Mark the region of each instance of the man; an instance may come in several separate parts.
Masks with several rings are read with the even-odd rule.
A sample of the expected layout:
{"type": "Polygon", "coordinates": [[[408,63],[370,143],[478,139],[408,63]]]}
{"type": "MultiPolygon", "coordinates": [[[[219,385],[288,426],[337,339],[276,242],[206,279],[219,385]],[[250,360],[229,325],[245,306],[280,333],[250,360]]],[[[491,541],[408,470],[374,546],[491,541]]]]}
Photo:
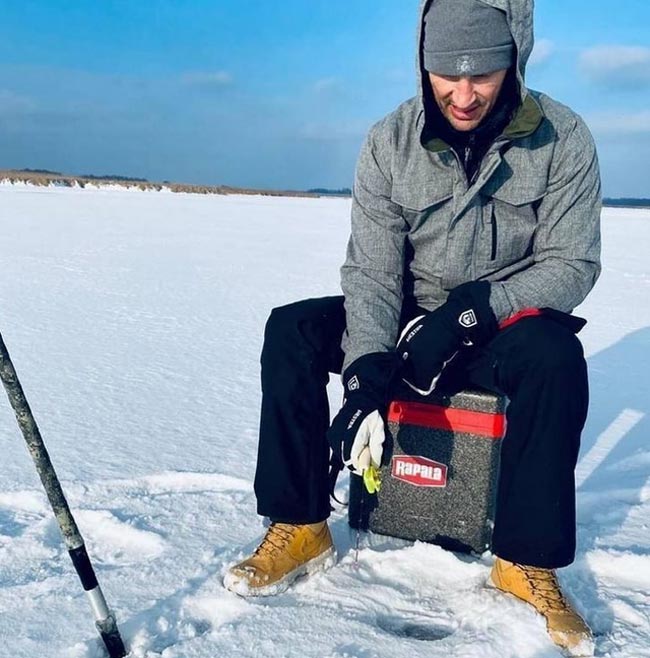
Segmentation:
{"type": "Polygon", "coordinates": [[[532,48],[532,0],[427,0],[422,3],[419,40],[419,93],[372,128],[359,158],[354,189],[351,236],[342,275],[343,297],[308,300],[273,310],[267,325],[262,360],[262,404],[259,453],[255,485],[259,514],[270,517],[271,525],[254,555],[229,570],[225,585],[239,594],[269,594],[284,590],[295,577],[332,563],[334,551],[326,520],[329,515],[328,452],[358,474],[382,461],[385,409],[396,381],[403,380],[422,394],[432,391],[446,373],[460,373],[465,381],[509,396],[507,434],[503,442],[493,542],[495,561],[489,583],[532,604],[545,618],[552,640],[575,655],[588,655],[593,642],[587,625],[563,598],[554,570],[572,563],[575,551],[575,466],[588,403],[586,365],[576,333],[585,322],[568,314],[585,298],[599,275],[600,182],[593,140],[581,119],[566,107],[524,86],[525,65],[532,48]],[[346,400],[328,432],[327,373],[342,371],[346,400]]]}

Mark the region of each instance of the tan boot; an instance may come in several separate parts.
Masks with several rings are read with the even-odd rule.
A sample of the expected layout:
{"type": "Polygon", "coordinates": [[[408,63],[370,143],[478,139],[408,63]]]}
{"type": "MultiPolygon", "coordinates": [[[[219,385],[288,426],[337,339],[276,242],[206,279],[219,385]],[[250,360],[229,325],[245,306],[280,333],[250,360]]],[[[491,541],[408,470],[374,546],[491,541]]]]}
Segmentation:
{"type": "Polygon", "coordinates": [[[241,596],[257,596],[272,595],[285,591],[296,578],[333,565],[335,561],[335,552],[329,529],[326,522],[308,525],[295,525],[279,523],[271,523],[261,543],[252,556],[230,568],[224,578],[224,587],[241,596]]]}
{"type": "Polygon", "coordinates": [[[564,598],[554,570],[516,564],[497,558],[492,570],[489,584],[530,604],[545,618],[548,632],[552,640],[570,656],[592,656],[594,649],[592,634],[586,623],[564,598]]]}

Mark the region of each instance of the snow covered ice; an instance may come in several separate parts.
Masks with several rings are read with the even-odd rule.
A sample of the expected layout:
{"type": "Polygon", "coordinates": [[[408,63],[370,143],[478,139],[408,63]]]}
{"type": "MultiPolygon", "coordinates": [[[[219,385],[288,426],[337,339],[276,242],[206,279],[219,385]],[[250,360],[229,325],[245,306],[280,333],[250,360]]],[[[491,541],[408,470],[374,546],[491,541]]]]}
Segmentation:
{"type": "MultiPolygon", "coordinates": [[[[0,189],[0,327],[104,589],[134,658],[290,657],[303,658],[409,658],[413,655],[452,658],[553,658],[561,655],[546,635],[542,619],[525,605],[484,587],[491,558],[469,559],[429,545],[396,541],[363,542],[357,563],[343,510],[334,513],[332,527],[340,558],[338,566],[270,599],[244,600],[222,589],[224,569],[254,547],[262,532],[252,490],[257,438],[259,354],[265,320],[271,308],[297,299],[339,293],[338,276],[348,232],[349,200],[237,196],[205,196],[106,189],[73,189],[2,185],[0,189]]],[[[590,319],[582,334],[591,376],[591,406],[577,475],[579,551],[575,564],[559,573],[561,581],[596,633],[596,656],[641,658],[650,656],[650,211],[606,209],[603,217],[604,269],[597,287],[577,313],[590,319]]],[[[99,658],[103,653],[90,612],[4,393],[0,399],[0,658],[99,658]]],[[[341,398],[335,377],[331,385],[333,408],[341,398]]]]}

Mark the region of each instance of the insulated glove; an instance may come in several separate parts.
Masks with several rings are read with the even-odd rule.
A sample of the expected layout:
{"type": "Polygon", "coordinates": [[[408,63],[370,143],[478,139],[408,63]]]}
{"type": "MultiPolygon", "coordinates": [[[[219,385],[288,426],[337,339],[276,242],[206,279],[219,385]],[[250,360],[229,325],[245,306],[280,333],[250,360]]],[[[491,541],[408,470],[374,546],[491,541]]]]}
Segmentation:
{"type": "Polygon", "coordinates": [[[417,317],[406,325],[397,344],[397,351],[403,361],[403,379],[413,389],[423,395],[428,395],[434,390],[443,369],[463,347],[482,345],[491,339],[498,330],[497,320],[489,304],[490,284],[484,281],[463,284],[451,291],[445,304],[433,311],[417,317]]]}
{"type": "Polygon", "coordinates": [[[344,391],[343,406],[334,419],[327,434],[334,458],[354,472],[361,475],[371,464],[378,468],[381,463],[385,433],[383,415],[387,406],[393,382],[401,364],[398,356],[395,352],[366,354],[352,363],[346,370],[343,377],[344,391]]]}

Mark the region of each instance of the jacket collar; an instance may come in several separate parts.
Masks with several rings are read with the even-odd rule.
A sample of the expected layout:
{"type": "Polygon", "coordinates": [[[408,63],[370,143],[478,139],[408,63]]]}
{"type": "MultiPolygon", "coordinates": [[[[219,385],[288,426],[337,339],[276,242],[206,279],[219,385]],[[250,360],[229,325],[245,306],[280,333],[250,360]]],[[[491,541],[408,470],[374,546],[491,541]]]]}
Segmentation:
{"type": "MultiPolygon", "coordinates": [[[[514,116],[504,130],[502,134],[508,141],[527,137],[534,133],[541,123],[544,117],[542,108],[532,94],[528,93],[515,112],[514,116]]],[[[434,137],[425,141],[423,140],[422,145],[431,152],[436,153],[442,152],[451,149],[450,145],[440,137],[434,137]]]]}

